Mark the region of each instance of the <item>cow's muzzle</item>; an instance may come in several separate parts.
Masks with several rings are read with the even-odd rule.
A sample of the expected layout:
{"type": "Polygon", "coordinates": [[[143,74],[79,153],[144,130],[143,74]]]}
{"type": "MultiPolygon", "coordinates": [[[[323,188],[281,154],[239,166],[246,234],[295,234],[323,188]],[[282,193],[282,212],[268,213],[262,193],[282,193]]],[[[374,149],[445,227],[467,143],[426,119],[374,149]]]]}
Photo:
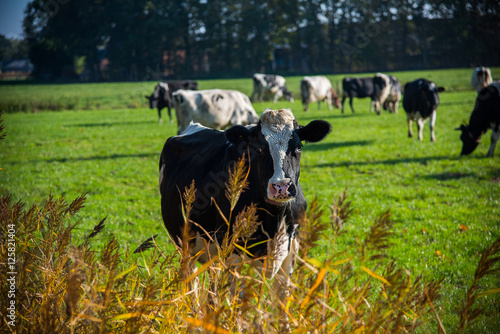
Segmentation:
{"type": "Polygon", "coordinates": [[[284,203],[289,201],[295,198],[296,194],[296,188],[294,184],[289,179],[281,181],[269,182],[267,194],[268,199],[272,202],[284,203]]]}

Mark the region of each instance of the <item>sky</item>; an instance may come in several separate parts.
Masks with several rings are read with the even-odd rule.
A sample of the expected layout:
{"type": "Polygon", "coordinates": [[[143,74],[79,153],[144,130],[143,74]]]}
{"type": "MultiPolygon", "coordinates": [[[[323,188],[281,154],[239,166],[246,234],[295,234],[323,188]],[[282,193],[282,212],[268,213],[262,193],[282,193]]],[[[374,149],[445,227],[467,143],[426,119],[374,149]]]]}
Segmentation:
{"type": "Polygon", "coordinates": [[[22,21],[24,16],[24,10],[29,0],[0,0],[0,33],[8,38],[22,39],[23,37],[22,21]]]}

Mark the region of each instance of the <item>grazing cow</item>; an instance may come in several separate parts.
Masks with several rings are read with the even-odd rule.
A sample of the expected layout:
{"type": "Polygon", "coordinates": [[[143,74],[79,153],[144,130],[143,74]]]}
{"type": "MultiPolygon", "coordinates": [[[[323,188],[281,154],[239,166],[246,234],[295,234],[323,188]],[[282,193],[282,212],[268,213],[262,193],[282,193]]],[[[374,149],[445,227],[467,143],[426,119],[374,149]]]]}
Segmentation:
{"type": "Polygon", "coordinates": [[[250,99],[253,103],[256,93],[258,102],[263,102],[264,95],[269,94],[274,94],[273,101],[275,104],[280,97],[284,96],[287,101],[292,102],[294,101],[292,94],[286,87],[286,81],[284,77],[277,75],[272,75],[257,73],[253,74],[253,92],[250,99]]]}
{"type": "Polygon", "coordinates": [[[385,110],[389,110],[389,112],[398,114],[398,107],[401,97],[401,85],[399,81],[395,76],[389,75],[391,86],[389,94],[385,101],[383,105],[385,110]]]}
{"type": "Polygon", "coordinates": [[[377,73],[373,78],[373,82],[374,92],[372,98],[372,105],[379,116],[381,113],[382,106],[384,102],[385,102],[391,91],[391,80],[389,76],[381,73],[377,73]]]}
{"type": "Polygon", "coordinates": [[[170,121],[172,123],[171,109],[173,106],[172,97],[172,93],[180,89],[194,90],[198,90],[198,84],[196,81],[188,80],[184,80],[180,81],[161,82],[157,84],[154,91],[152,95],[148,96],[144,96],[149,100],[150,109],[158,108],[159,123],[162,123],[162,119],[161,110],[164,108],[168,108],[168,113],[170,121]]]}
{"type": "Polygon", "coordinates": [[[435,136],[434,129],[436,118],[436,110],[439,104],[439,96],[438,92],[444,91],[444,88],[438,87],[434,82],[424,79],[418,79],[406,84],[404,88],[403,105],[407,115],[408,127],[408,133],[409,137],[413,137],[412,126],[412,121],[416,121],[418,129],[418,138],[421,142],[423,138],[422,130],[425,122],[430,119],[430,129],[431,141],[435,142],[435,136]]]}
{"type": "Polygon", "coordinates": [[[488,157],[493,157],[496,143],[500,137],[500,83],[494,82],[479,92],[474,109],[471,115],[470,120],[468,125],[463,125],[457,129],[462,131],[460,138],[463,143],[461,155],[467,155],[473,152],[480,142],[481,141],[481,137],[488,129],[492,129],[491,144],[487,154],[488,157]]]}
{"type": "Polygon", "coordinates": [[[179,90],[172,95],[178,124],[178,134],[185,130],[191,122],[197,122],[205,126],[216,129],[223,129],[232,125],[244,125],[257,123],[259,118],[252,105],[248,97],[243,93],[233,90],[212,89],[208,90],[193,91],[187,90],[179,90]]]}
{"type": "MultiPolygon", "coordinates": [[[[349,103],[353,114],[355,112],[352,103],[354,97],[363,98],[370,97],[373,102],[373,97],[375,92],[373,82],[373,78],[355,78],[345,77],[342,82],[343,92],[342,102],[341,103],[342,107],[341,108],[343,114],[344,110],[344,103],[346,98],[349,97],[349,103]]],[[[373,104],[372,102],[370,109],[371,112],[373,104]]]]}
{"type": "Polygon", "coordinates": [[[339,98],[333,89],[330,80],[323,76],[307,76],[302,79],[300,84],[302,101],[304,109],[304,111],[308,111],[308,107],[309,103],[318,102],[318,109],[322,108],[321,107],[321,102],[326,100],[328,105],[329,110],[332,110],[332,100],[335,107],[340,108],[339,98]]]}
{"type": "Polygon", "coordinates": [[[472,75],[471,80],[471,86],[479,93],[482,89],[486,87],[492,83],[492,79],[491,72],[489,68],[481,67],[476,67],[472,75]]]}
{"type": "Polygon", "coordinates": [[[185,226],[182,192],[194,182],[196,192],[189,220],[193,222],[189,229],[189,253],[193,256],[197,253],[197,260],[203,263],[209,260],[206,251],[216,253],[216,248],[212,244],[222,245],[225,237],[232,235],[234,219],[244,208],[253,204],[257,206],[257,218],[260,223],[249,239],[253,245],[248,251],[252,257],[259,258],[269,265],[264,267],[271,274],[267,277],[275,277],[275,287],[283,299],[288,295],[289,278],[293,271],[299,245],[297,238],[298,226],[306,212],[307,204],[299,182],[302,141],[315,142],[322,140],[332,129],[327,121],[315,120],[304,126],[299,125],[290,110],[266,110],[262,114],[258,124],[250,126],[234,126],[223,132],[192,124],[185,133],[169,138],[165,143],[159,162],[160,176],[159,181],[162,215],[165,226],[177,247],[182,247],[183,233],[185,226]],[[247,172],[247,190],[242,193],[232,212],[231,219],[228,225],[222,215],[230,218],[231,204],[226,196],[226,184],[228,180],[228,171],[241,157],[245,157],[247,172]]]}

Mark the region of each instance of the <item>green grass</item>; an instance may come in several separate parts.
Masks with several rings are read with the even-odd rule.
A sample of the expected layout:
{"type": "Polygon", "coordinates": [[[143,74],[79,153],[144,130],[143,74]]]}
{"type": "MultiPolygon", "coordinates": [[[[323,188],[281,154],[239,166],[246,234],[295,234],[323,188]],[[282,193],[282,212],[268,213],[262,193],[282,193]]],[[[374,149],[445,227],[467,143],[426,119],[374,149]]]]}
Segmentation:
{"type": "MultiPolygon", "coordinates": [[[[421,77],[431,79],[448,90],[442,94],[436,125],[436,143],[430,143],[428,124],[424,127],[424,142],[408,138],[405,114],[401,104],[399,115],[384,113],[380,116],[368,112],[368,99],[355,99],[356,114],[351,114],[349,107],[343,115],[336,109],[329,111],[324,104],[319,112],[314,104],[304,113],[298,97],[300,77],[287,78],[288,86],[296,96],[296,102],[255,103],[254,107],[259,114],[266,108],[291,108],[300,123],[305,124],[318,117],[332,123],[332,133],[321,143],[305,145],[301,170],[301,185],[309,202],[316,198],[326,209],[346,187],[355,211],[345,229],[347,233],[337,240],[336,251],[356,248],[356,237],[366,234],[375,216],[389,209],[395,223],[388,256],[415,275],[422,274],[428,279],[443,278],[443,296],[435,306],[448,333],[455,331],[463,299],[472,279],[481,252],[500,236],[500,147],[495,158],[486,158],[490,132],[483,136],[483,141],[472,155],[460,158],[461,142],[456,127],[469,118],[476,94],[469,85],[471,69],[394,73],[402,83],[421,77]]],[[[156,111],[147,109],[143,95],[151,93],[155,82],[138,83],[49,85],[0,85],[0,105],[3,111],[25,110],[29,112],[3,114],[7,135],[0,145],[0,194],[12,194],[15,199],[22,199],[30,205],[40,201],[51,194],[72,199],[87,192],[86,209],[79,213],[82,223],[75,233],[78,238],[87,234],[97,222],[107,216],[107,233],[114,233],[122,247],[133,249],[153,234],[159,234],[158,241],[173,250],[162,226],[158,185],[158,158],[165,140],[177,132],[174,123],[157,124],[156,111]],[[64,112],[54,111],[32,113],[30,107],[25,109],[11,106],[42,106],[57,105],[64,112]]],[[[481,299],[486,312],[468,332],[495,333],[500,327],[499,294],[481,299]]],[[[252,88],[250,79],[200,81],[200,89],[216,88],[237,89],[250,96],[252,88]]],[[[332,252],[332,245],[325,241],[312,251],[313,256],[321,259],[332,252]]],[[[498,287],[499,277],[498,272],[483,282],[486,289],[498,287]]],[[[339,85],[342,75],[329,76],[335,87],[339,85]]],[[[428,332],[436,332],[437,324],[432,322],[428,324],[428,332]]],[[[500,77],[500,68],[493,68],[493,77],[500,77]]],[[[105,233],[100,236],[103,244],[108,239],[105,233]]]]}

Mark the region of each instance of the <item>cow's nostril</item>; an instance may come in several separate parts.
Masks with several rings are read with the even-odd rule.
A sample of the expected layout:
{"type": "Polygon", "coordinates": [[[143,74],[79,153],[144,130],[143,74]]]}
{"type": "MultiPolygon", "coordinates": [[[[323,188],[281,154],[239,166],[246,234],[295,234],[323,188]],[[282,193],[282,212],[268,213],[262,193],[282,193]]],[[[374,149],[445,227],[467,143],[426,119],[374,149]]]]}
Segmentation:
{"type": "Polygon", "coordinates": [[[296,188],[294,184],[292,183],[291,183],[288,189],[288,192],[289,196],[294,197],[296,196],[296,188]]]}

